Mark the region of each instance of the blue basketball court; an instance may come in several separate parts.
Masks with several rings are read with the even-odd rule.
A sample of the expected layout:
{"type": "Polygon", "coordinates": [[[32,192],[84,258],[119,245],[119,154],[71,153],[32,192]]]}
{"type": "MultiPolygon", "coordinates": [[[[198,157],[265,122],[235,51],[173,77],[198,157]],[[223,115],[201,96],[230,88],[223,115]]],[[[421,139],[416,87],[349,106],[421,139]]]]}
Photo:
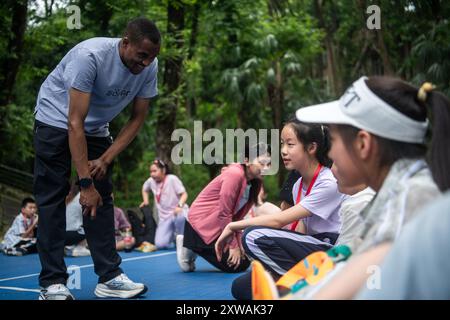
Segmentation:
{"type": "MultiPolygon", "coordinates": [[[[149,291],[138,299],[153,300],[226,300],[233,299],[230,289],[232,281],[241,274],[227,274],[219,271],[199,257],[196,262],[196,271],[191,273],[182,273],[177,264],[175,250],[162,250],[150,253],[133,252],[129,253],[120,253],[122,260],[122,268],[132,281],[144,283],[149,287],[149,291]]],[[[39,255],[35,254],[21,257],[7,256],[0,254],[0,300],[37,300],[39,293],[38,278],[40,269],[39,255]]],[[[87,300],[99,299],[93,293],[98,280],[95,273],[91,257],[78,257],[76,258],[65,258],[66,264],[69,268],[69,276],[68,286],[76,299],[87,300]]]]}

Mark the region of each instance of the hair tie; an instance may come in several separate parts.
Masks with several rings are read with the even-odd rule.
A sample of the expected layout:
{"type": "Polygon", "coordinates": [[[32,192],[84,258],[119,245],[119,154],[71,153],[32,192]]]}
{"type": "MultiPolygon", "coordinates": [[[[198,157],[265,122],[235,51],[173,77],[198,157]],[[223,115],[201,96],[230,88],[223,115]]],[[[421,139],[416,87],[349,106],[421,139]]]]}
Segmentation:
{"type": "Polygon", "coordinates": [[[424,82],[418,91],[418,92],[417,96],[420,101],[425,102],[427,98],[427,93],[430,92],[436,88],[436,86],[429,82],[424,82]]]}

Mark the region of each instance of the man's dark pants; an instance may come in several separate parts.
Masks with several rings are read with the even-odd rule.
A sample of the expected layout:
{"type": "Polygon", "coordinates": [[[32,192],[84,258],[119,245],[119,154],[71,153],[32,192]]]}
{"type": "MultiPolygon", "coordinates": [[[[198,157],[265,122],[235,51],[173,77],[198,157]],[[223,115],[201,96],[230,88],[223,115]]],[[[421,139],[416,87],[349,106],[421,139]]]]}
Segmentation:
{"type": "MultiPolygon", "coordinates": [[[[39,283],[42,288],[54,284],[65,284],[68,278],[66,266],[64,260],[64,250],[66,227],[66,212],[65,199],[70,187],[69,182],[71,171],[71,156],[69,146],[67,130],[47,125],[36,120],[34,131],[34,140],[35,156],[33,189],[39,212],[37,246],[42,268],[39,278],[39,283]]],[[[102,197],[103,206],[97,208],[97,215],[95,219],[85,216],[83,220],[83,224],[88,244],[94,264],[96,273],[99,277],[99,283],[109,281],[123,272],[120,268],[121,259],[116,250],[115,245],[114,216],[112,196],[112,166],[109,166],[105,179],[94,181],[95,187],[102,197]]],[[[87,136],[88,160],[98,159],[112,143],[112,137],[93,137],[87,136]]]]}

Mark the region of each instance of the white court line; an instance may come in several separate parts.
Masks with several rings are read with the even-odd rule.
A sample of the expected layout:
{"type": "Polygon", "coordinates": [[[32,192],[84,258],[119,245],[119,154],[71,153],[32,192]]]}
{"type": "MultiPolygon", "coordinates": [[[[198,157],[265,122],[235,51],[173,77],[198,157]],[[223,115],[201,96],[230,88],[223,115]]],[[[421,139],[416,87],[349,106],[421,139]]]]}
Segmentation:
{"type": "MultiPolygon", "coordinates": [[[[122,259],[122,262],[126,262],[131,261],[146,259],[156,257],[168,255],[177,253],[175,251],[173,252],[163,253],[138,257],[129,258],[125,259],[122,259]]],[[[0,279],[0,282],[12,280],[14,280],[26,278],[37,276],[40,274],[38,273],[33,273],[35,274],[31,274],[20,276],[9,278],[0,279]]],[[[95,265],[93,264],[87,264],[89,265],[76,266],[81,269],[84,268],[92,267],[95,265]]],[[[69,270],[71,269],[70,267],[69,270]]]]}
{"type": "Polygon", "coordinates": [[[40,290],[36,289],[30,289],[15,287],[6,287],[0,286],[0,290],[10,290],[26,292],[31,292],[40,293],[40,290]]]}

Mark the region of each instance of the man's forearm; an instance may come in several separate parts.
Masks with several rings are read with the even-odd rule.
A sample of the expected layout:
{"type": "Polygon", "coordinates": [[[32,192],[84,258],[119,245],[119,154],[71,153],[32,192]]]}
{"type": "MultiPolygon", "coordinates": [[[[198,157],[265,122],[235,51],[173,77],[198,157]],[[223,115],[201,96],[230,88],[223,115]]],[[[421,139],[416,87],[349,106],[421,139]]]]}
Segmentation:
{"type": "Polygon", "coordinates": [[[110,164],[114,160],[117,155],[121,152],[133,141],[143,124],[145,119],[137,118],[128,121],[126,125],[122,129],[112,145],[105,152],[100,158],[108,164],[110,164]]]}
{"type": "Polygon", "coordinates": [[[73,162],[76,168],[79,177],[90,177],[88,162],[87,145],[86,138],[84,132],[84,126],[82,123],[70,122],[70,120],[68,126],[69,144],[70,150],[73,162]]]}

